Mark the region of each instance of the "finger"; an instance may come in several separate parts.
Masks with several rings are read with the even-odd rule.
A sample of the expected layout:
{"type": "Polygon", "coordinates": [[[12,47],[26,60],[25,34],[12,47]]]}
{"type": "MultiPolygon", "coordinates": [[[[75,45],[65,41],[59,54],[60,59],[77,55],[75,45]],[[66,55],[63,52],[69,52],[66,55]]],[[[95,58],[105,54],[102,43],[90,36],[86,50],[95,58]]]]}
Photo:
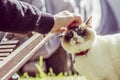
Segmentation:
{"type": "Polygon", "coordinates": [[[82,24],[82,20],[80,15],[75,13],[73,13],[75,19],[74,24],[75,22],[77,26],[78,25],[82,24]]]}
{"type": "Polygon", "coordinates": [[[67,32],[67,28],[65,27],[61,27],[60,30],[61,33],[65,32],[66,30],[67,32]]]}
{"type": "Polygon", "coordinates": [[[75,20],[68,25],[69,26],[79,26],[81,23],[81,21],[75,20]]]}
{"type": "Polygon", "coordinates": [[[69,15],[71,13],[68,11],[63,11],[58,13],[61,15],[69,15]]]}

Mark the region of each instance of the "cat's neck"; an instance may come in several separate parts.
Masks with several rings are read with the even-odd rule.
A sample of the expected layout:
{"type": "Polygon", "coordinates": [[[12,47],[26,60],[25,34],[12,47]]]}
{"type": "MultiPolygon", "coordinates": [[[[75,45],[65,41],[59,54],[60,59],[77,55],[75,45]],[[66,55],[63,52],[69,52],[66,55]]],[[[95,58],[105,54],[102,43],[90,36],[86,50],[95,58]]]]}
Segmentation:
{"type": "Polygon", "coordinates": [[[92,44],[91,42],[91,46],[88,46],[81,51],[76,53],[75,52],[75,56],[83,56],[88,54],[91,50],[91,49],[95,47],[98,42],[96,37],[93,42],[92,44]]]}
{"type": "Polygon", "coordinates": [[[85,50],[75,54],[75,56],[80,56],[87,55],[87,53],[88,53],[90,49],[87,49],[85,50]]]}

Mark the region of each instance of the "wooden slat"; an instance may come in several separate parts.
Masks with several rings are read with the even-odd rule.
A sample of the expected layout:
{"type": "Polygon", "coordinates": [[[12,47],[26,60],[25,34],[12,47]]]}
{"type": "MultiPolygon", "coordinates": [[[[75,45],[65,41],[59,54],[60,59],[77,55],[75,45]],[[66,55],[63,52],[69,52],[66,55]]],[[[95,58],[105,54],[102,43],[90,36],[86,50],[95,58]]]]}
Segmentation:
{"type": "Polygon", "coordinates": [[[13,50],[14,49],[0,49],[0,53],[11,53],[13,50]]]}
{"type": "Polygon", "coordinates": [[[4,60],[0,60],[0,64],[2,61],[4,60]]]}
{"type": "Polygon", "coordinates": [[[11,53],[0,53],[0,57],[5,56],[7,56],[11,53]]]}
{"type": "Polygon", "coordinates": [[[20,41],[18,40],[8,40],[10,41],[1,42],[0,45],[5,45],[16,44],[20,41]]]}
{"type": "Polygon", "coordinates": [[[16,71],[20,69],[20,67],[21,67],[35,54],[46,42],[47,41],[54,35],[52,34],[49,35],[41,41],[41,37],[40,34],[37,33],[35,34],[29,39],[20,46],[6,58],[5,58],[4,62],[1,62],[0,65],[1,63],[0,68],[0,80],[6,80],[10,78],[16,71]]]}
{"type": "Polygon", "coordinates": [[[6,58],[8,57],[0,57],[0,61],[2,61],[6,58]]]}
{"type": "Polygon", "coordinates": [[[0,49],[8,49],[15,48],[17,46],[15,45],[0,45],[0,49]]]}

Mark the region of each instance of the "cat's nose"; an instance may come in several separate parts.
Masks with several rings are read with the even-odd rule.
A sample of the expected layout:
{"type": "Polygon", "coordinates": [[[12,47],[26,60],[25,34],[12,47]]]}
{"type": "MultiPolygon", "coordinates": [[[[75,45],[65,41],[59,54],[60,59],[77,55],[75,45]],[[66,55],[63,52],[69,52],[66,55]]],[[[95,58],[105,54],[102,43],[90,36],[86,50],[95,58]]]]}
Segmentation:
{"type": "Polygon", "coordinates": [[[78,40],[75,36],[73,39],[73,40],[77,41],[78,40]]]}

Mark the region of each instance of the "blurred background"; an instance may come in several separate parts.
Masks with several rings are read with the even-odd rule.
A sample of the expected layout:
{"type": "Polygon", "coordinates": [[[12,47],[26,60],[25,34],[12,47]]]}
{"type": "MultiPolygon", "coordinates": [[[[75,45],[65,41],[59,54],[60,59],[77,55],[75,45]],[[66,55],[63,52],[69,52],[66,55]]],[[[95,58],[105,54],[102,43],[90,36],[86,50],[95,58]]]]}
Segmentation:
{"type": "MultiPolygon", "coordinates": [[[[120,9],[119,11],[120,5],[120,0],[20,0],[26,2],[35,6],[40,10],[44,12],[50,13],[54,15],[55,14],[62,11],[67,10],[74,13],[79,14],[80,14],[83,21],[84,22],[92,16],[93,18],[92,24],[92,28],[96,30],[98,34],[102,35],[118,33],[120,32],[120,17],[119,19],[120,13],[120,9]]],[[[58,34],[57,34],[51,38],[33,57],[18,71],[19,75],[23,75],[23,73],[27,72],[29,75],[35,77],[38,72],[37,68],[36,68],[35,64],[39,62],[39,57],[42,56],[43,56],[43,70],[47,73],[48,73],[50,68],[52,68],[54,73],[57,74],[58,74],[61,72],[67,72],[68,75],[76,73],[75,68],[74,70],[72,56],[68,53],[61,47],[60,40],[58,36],[58,34]]],[[[1,32],[0,37],[1,41],[16,39],[20,41],[20,43],[18,46],[20,45],[27,40],[30,36],[22,36],[22,37],[19,35],[16,36],[16,34],[10,33],[1,32]]],[[[40,36],[43,37],[44,39],[44,36],[40,36]]]]}

